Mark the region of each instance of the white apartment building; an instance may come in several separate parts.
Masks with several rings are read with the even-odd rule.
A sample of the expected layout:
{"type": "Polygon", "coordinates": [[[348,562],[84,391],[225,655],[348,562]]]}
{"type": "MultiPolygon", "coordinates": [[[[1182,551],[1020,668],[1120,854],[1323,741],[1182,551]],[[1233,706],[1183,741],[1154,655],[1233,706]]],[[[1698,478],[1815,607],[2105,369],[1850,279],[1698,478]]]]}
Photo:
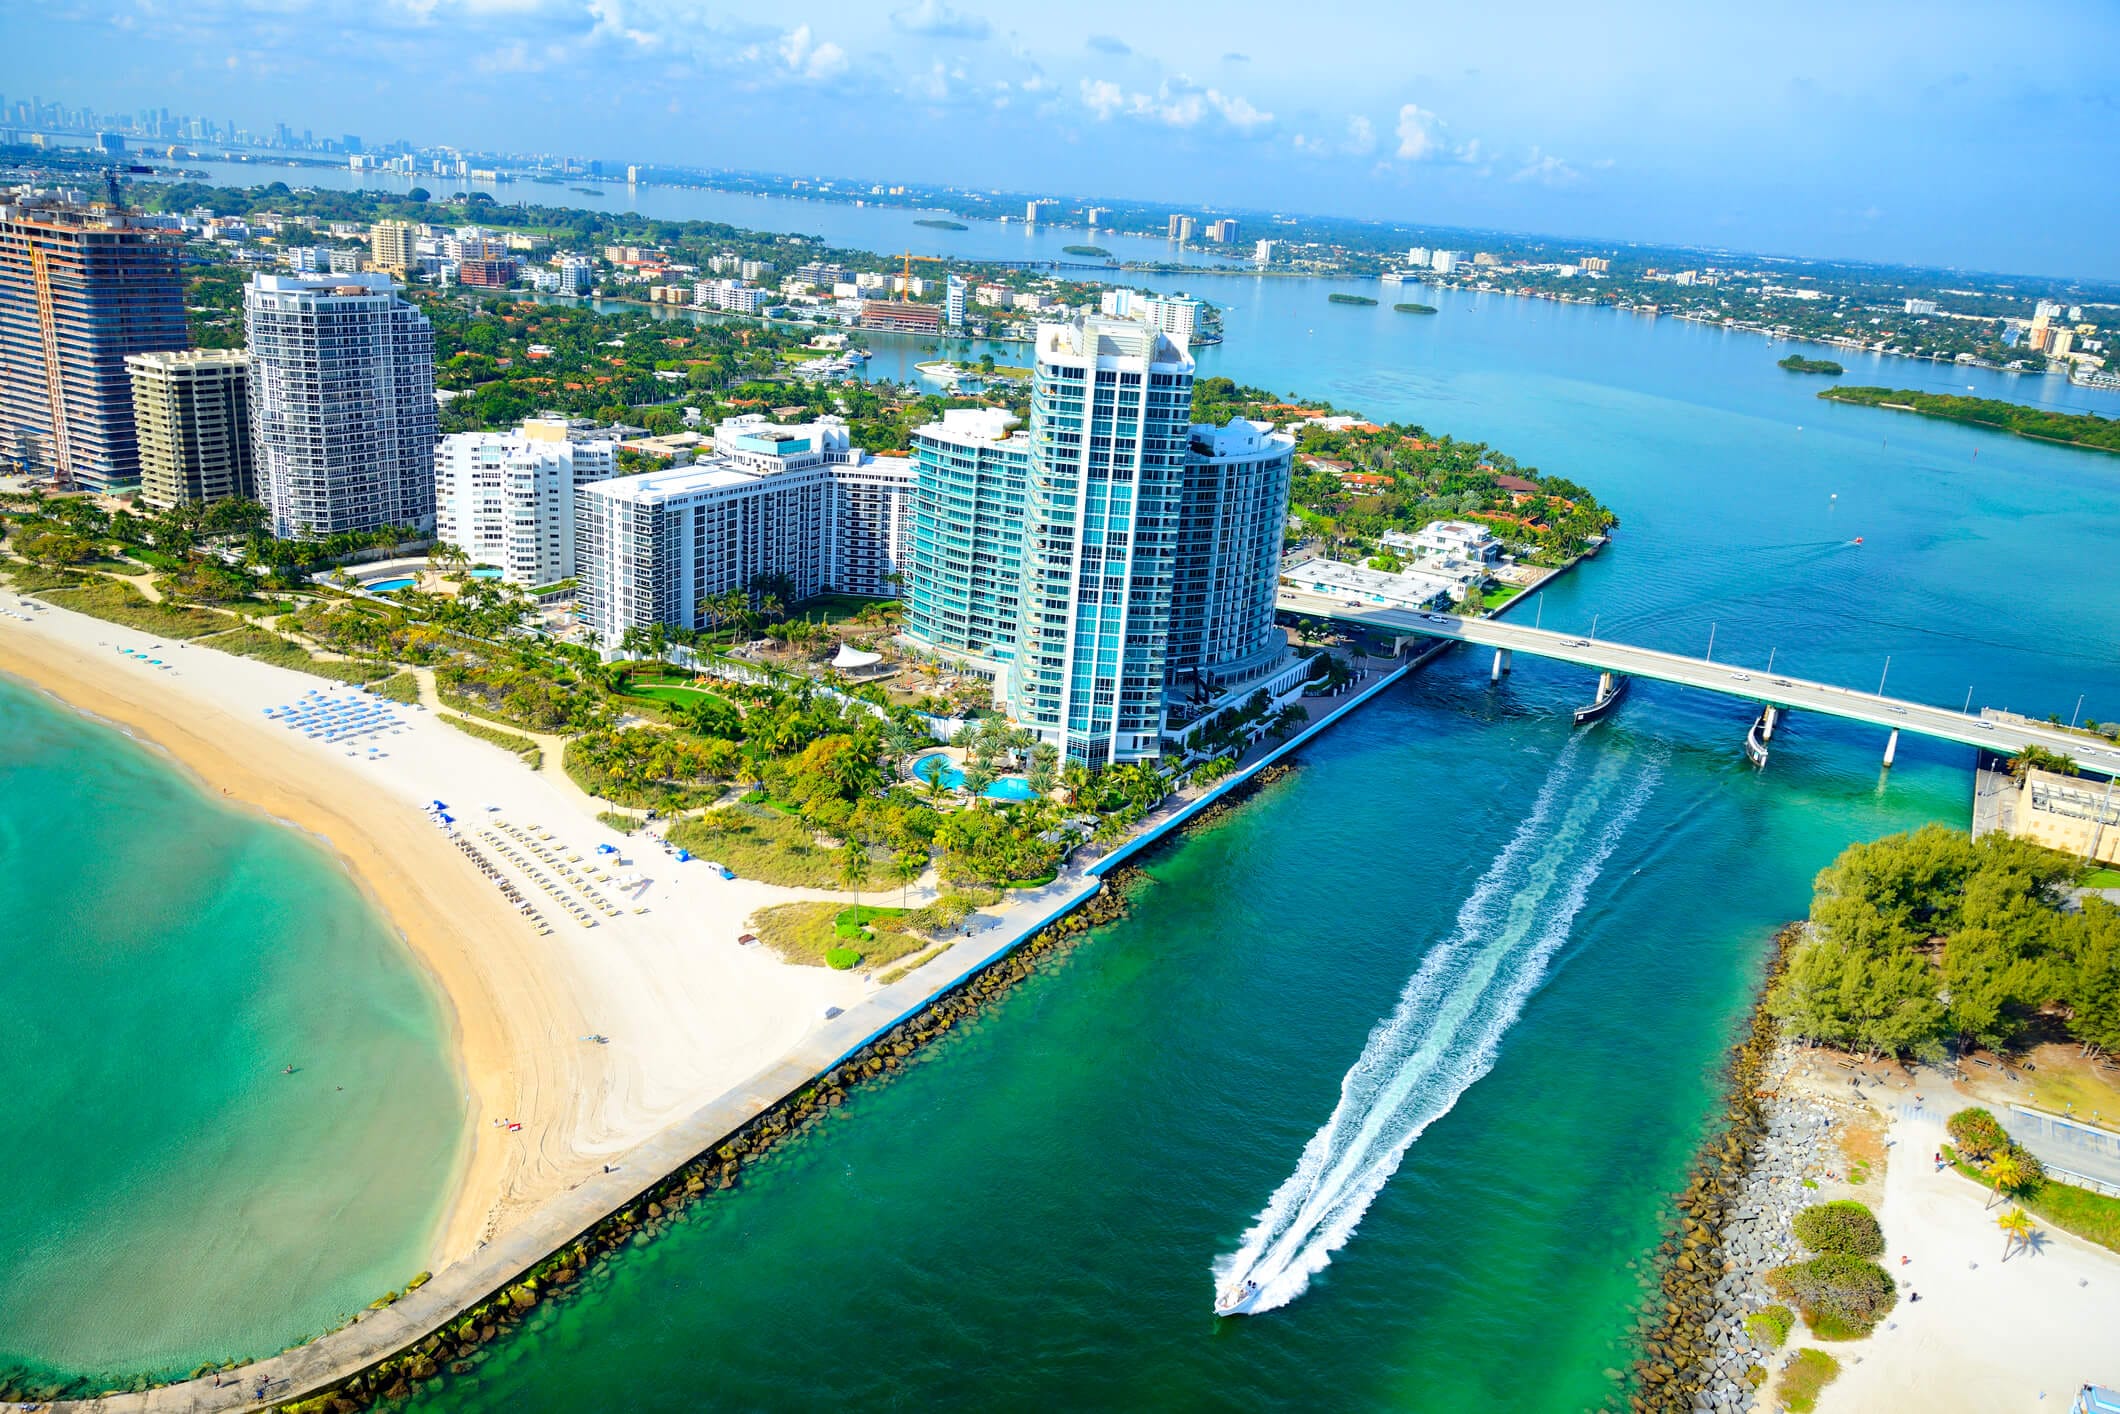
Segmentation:
{"type": "Polygon", "coordinates": [[[1457,267],[1460,258],[1459,253],[1449,250],[1437,249],[1431,256],[1430,267],[1435,273],[1448,274],[1453,273],[1457,267]]]}
{"type": "Polygon", "coordinates": [[[444,437],[436,456],[436,529],[438,538],[463,550],[475,564],[498,566],[505,581],[527,587],[551,584],[575,576],[575,510],[577,489],[618,474],[618,442],[609,439],[573,440],[565,418],[529,420],[513,433],[469,432],[444,437]]]}
{"type": "Polygon", "coordinates": [[[1267,423],[1232,417],[1226,426],[1191,425],[1173,559],[1170,640],[1166,670],[1170,682],[1210,692],[1256,678],[1284,663],[1288,656],[1286,637],[1275,627],[1275,592],[1287,518],[1295,438],[1267,423]]]}
{"type": "Polygon", "coordinates": [[[573,254],[561,254],[556,261],[560,292],[571,295],[585,296],[593,292],[595,281],[595,262],[587,257],[573,254]]]}
{"type": "Polygon", "coordinates": [[[1126,289],[1111,289],[1101,293],[1099,297],[1099,312],[1105,316],[1117,318],[1134,318],[1137,299],[1134,291],[1126,289]]]}
{"type": "Polygon", "coordinates": [[[963,278],[953,273],[946,278],[944,321],[949,326],[960,326],[965,320],[967,296],[967,286],[963,278]]]}
{"type": "Polygon", "coordinates": [[[1182,346],[1189,345],[1194,338],[1199,315],[1199,300],[1182,296],[1160,297],[1152,296],[1135,302],[1135,317],[1141,319],[1151,327],[1179,341],[1182,346]]]}
{"type": "Polygon", "coordinates": [[[251,362],[250,398],[256,483],[277,537],[322,536],[393,525],[429,530],[434,524],[434,456],[437,428],[432,326],[385,274],[260,275],[245,288],[245,327],[251,362]]]}
{"type": "Polygon", "coordinates": [[[880,597],[891,595],[909,531],[914,472],[905,458],[876,458],[851,445],[844,421],[834,418],[784,426],[750,414],[718,425],[711,454],[689,466],[585,485],[576,502],[576,567],[585,619],[605,651],[615,650],[627,629],[658,623],[691,628],[704,627],[708,602],[729,590],[754,591],[762,576],[784,576],[790,601],[832,591],[880,597]]]}

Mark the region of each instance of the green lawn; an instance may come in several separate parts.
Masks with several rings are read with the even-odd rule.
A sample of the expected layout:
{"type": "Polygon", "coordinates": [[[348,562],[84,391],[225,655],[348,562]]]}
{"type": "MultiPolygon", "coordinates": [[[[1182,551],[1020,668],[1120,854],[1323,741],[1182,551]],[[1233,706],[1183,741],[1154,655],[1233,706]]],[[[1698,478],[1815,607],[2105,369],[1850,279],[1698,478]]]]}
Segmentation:
{"type": "Polygon", "coordinates": [[[1490,611],[1512,600],[1523,592],[1521,586],[1513,585],[1504,585],[1486,591],[1483,602],[1486,608],[1490,611]]]}
{"type": "Polygon", "coordinates": [[[418,703],[420,699],[418,678],[411,671],[399,671],[393,676],[370,687],[371,692],[386,699],[409,705],[418,703]]]}
{"type": "Polygon", "coordinates": [[[2120,869],[2108,867],[2099,867],[2088,872],[2084,878],[2084,886],[2092,888],[2120,888],[2120,869]]]}
{"type": "MultiPolygon", "coordinates": [[[[2029,1213],[2052,1226],[2120,1253],[2120,1200],[2050,1179],[2014,1195],[2014,1201],[2029,1213]]],[[[1946,1146],[1944,1155],[1960,1173],[1985,1188],[1989,1185],[1984,1174],[1946,1146]]]]}
{"type": "Polygon", "coordinates": [[[661,682],[643,683],[634,681],[629,683],[625,696],[646,698],[679,706],[687,706],[703,701],[710,701],[735,710],[726,699],[710,691],[673,682],[661,682]]]}
{"type": "Polygon", "coordinates": [[[788,616],[792,619],[811,619],[834,624],[849,619],[874,605],[890,601],[843,594],[823,594],[788,607],[788,616]]]}

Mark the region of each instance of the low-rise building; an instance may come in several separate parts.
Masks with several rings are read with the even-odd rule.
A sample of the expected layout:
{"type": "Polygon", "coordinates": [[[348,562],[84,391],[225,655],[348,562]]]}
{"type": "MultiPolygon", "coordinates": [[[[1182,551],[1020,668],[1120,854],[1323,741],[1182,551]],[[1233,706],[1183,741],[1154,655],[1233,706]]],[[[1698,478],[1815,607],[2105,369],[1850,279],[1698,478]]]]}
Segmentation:
{"type": "Polygon", "coordinates": [[[1395,572],[1309,557],[1284,567],[1279,581],[1297,591],[1333,599],[1351,607],[1372,607],[1416,611],[1448,607],[1461,596],[1462,587],[1448,579],[1414,570],[1395,572]]]}

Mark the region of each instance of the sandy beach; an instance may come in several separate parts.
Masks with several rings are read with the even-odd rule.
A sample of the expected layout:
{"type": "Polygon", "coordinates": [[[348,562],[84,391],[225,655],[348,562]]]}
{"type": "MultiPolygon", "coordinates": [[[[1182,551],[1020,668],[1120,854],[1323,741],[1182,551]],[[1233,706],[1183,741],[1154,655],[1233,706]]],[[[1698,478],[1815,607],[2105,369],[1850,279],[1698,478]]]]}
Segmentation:
{"type": "MultiPolygon", "coordinates": [[[[821,1024],[826,1007],[851,1005],[870,990],[859,976],[789,965],[735,942],[753,909],[812,894],[715,876],[603,827],[574,788],[413,708],[401,733],[380,737],[381,760],[309,739],[272,722],[264,712],[318,689],[340,696],[354,691],[305,674],[148,635],[54,607],[21,618],[0,617],[0,669],[163,749],[215,794],[306,831],[340,857],[431,978],[448,1009],[465,1098],[464,1142],[454,1190],[433,1240],[431,1270],[467,1254],[516,1219],[772,1063],[821,1024]],[[542,936],[423,812],[438,797],[473,831],[500,821],[549,833],[548,849],[590,860],[598,843],[614,845],[650,883],[613,918],[586,928],[549,906],[550,936],[542,936]],[[174,667],[158,671],[119,649],[148,650],[174,667]]],[[[537,904],[547,899],[473,834],[473,842],[537,904]]],[[[21,602],[0,588],[0,607],[21,602]]]]}
{"type": "MultiPolygon", "coordinates": [[[[1821,1414],[1843,1414],[1914,1405],[1942,1414],[2063,1410],[2085,1381],[2120,1385],[2120,1256],[2044,1224],[2032,1248],[2002,1260],[2004,1241],[1994,1221],[2007,1205],[1986,1206],[1990,1195],[1952,1169],[1937,1171],[1930,1158],[1946,1139],[1942,1105],[1915,1106],[1910,1097],[1893,1112],[1888,1132],[1892,1145],[1879,1214],[1888,1246],[1884,1260],[1901,1287],[1901,1303],[1868,1340],[1836,1350],[1844,1369],[1819,1399],[1821,1414]]],[[[1926,1090],[1933,1102],[1945,1087],[1940,1079],[1926,1090]]]]}

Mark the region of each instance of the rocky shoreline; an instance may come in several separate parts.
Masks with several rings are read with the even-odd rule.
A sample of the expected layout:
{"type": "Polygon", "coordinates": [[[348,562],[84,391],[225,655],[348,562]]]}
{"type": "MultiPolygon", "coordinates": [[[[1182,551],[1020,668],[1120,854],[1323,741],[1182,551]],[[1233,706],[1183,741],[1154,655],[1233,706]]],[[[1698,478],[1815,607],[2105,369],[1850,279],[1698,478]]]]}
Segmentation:
{"type": "Polygon", "coordinates": [[[1639,1329],[1642,1353],[1626,1378],[1626,1406],[1655,1414],[1738,1414],[1751,1408],[1767,1374],[1771,1348],[1745,1328],[1746,1318],[1774,1302],[1765,1273],[1796,1258],[1793,1216],[1817,1198],[1816,1185],[1832,1173],[1832,1116],[1826,1106],[1789,1091],[1793,1052],[1764,1006],[1802,924],[1793,924],[1777,933],[1747,1035],[1734,1049],[1723,1123],[1705,1144],[1678,1199],[1670,1230],[1654,1256],[1662,1278],[1639,1329]]]}

